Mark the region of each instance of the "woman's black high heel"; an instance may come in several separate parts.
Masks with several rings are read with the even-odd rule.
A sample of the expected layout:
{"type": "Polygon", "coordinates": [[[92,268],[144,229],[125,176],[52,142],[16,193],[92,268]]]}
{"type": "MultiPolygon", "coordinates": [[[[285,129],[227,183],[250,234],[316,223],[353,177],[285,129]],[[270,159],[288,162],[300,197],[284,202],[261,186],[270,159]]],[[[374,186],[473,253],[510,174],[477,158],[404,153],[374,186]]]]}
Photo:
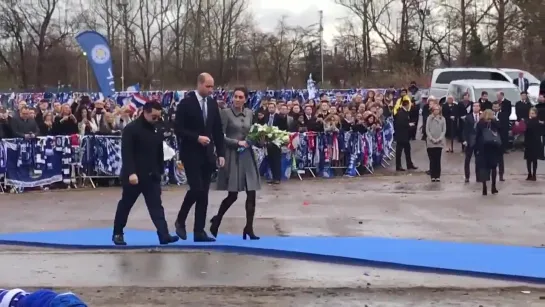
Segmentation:
{"type": "Polygon", "coordinates": [[[220,224],[221,224],[221,220],[218,216],[214,216],[210,221],[211,225],[210,228],[210,233],[215,237],[213,238],[217,238],[218,233],[220,224]]]}
{"type": "Polygon", "coordinates": [[[245,227],[243,231],[243,240],[246,240],[248,236],[250,240],[259,240],[260,238],[261,237],[256,236],[252,228],[246,227],[245,227]]]}

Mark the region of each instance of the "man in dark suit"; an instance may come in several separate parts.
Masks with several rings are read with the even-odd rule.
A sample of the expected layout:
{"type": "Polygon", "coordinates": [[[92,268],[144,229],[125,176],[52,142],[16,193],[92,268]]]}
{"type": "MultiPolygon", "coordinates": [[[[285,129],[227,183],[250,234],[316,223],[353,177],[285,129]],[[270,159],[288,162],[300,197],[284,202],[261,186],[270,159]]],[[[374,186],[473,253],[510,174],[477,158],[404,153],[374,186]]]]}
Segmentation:
{"type": "Polygon", "coordinates": [[[114,222],[114,227],[112,240],[115,245],[126,245],[124,238],[123,230],[127,223],[128,217],[132,208],[140,194],[144,195],[146,205],[152,220],[157,230],[160,244],[168,244],[178,241],[178,237],[169,234],[161,199],[161,177],[164,171],[163,134],[159,133],[155,125],[161,117],[162,107],[158,101],[152,101],[145,104],[142,113],[138,119],[128,124],[123,131],[121,147],[122,163],[121,177],[122,189],[122,197],[117,206],[114,222]]]}
{"type": "Polygon", "coordinates": [[[186,240],[187,236],[185,225],[190,208],[195,204],[194,242],[211,242],[216,241],[204,231],[205,226],[208,202],[208,195],[212,174],[216,168],[216,162],[219,167],[224,167],[225,159],[224,135],[218,105],[211,97],[214,89],[214,80],[210,74],[204,73],[199,75],[196,90],[187,94],[177,107],[175,129],[180,145],[180,158],[183,163],[189,187],[176,220],[176,232],[181,239],[186,240]]]}
{"type": "MultiPolygon", "coordinates": [[[[282,175],[281,172],[281,160],[282,156],[281,149],[277,146],[273,144],[267,144],[267,154],[269,165],[271,171],[272,179],[268,182],[271,184],[280,184],[282,175]]],[[[274,110],[270,104],[269,113],[267,119],[267,126],[274,126],[281,130],[288,131],[287,109],[285,105],[280,105],[279,112],[283,109],[285,114],[280,113],[276,113],[276,105],[274,105],[274,110]]]]}
{"type": "Polygon", "coordinates": [[[415,125],[411,122],[410,113],[410,107],[411,103],[404,99],[401,103],[401,107],[397,113],[395,119],[394,126],[396,145],[396,171],[405,171],[401,165],[401,158],[402,152],[404,152],[406,160],[407,169],[412,170],[416,170],[417,168],[413,163],[411,157],[411,147],[410,143],[411,135],[410,129],[415,125]]]}
{"type": "MultiPolygon", "coordinates": [[[[470,166],[471,158],[475,155],[476,147],[475,149],[476,141],[476,126],[480,119],[481,104],[477,103],[474,103],[472,108],[473,112],[467,115],[466,116],[464,124],[463,139],[463,144],[465,147],[465,159],[464,164],[465,182],[468,183],[470,176],[470,166]]],[[[475,163],[475,172],[477,172],[477,166],[475,163]]]]}
{"type": "MultiPolygon", "coordinates": [[[[468,92],[464,93],[462,101],[458,102],[458,112],[459,116],[458,125],[458,129],[457,133],[459,141],[463,144],[463,137],[464,125],[466,116],[472,113],[472,108],[473,102],[469,100],[470,96],[468,92]]],[[[466,146],[462,145],[462,152],[465,152],[465,147],[466,146]]]]}
{"type": "Polygon", "coordinates": [[[516,103],[515,106],[515,110],[517,118],[517,122],[518,122],[522,120],[526,121],[527,120],[529,116],[529,112],[532,107],[532,105],[529,100],[527,96],[527,92],[521,92],[521,100],[516,103]]]}
{"type": "MultiPolygon", "coordinates": [[[[493,106],[493,110],[497,116],[497,119],[499,123],[500,129],[499,133],[502,141],[502,145],[504,153],[508,153],[507,152],[509,141],[509,130],[510,122],[509,118],[512,110],[512,103],[509,99],[505,99],[504,92],[501,91],[497,93],[497,101],[499,109],[499,114],[493,106]]],[[[500,166],[500,180],[503,181],[503,173],[501,170],[503,166],[500,166]]]]}
{"type": "Polygon", "coordinates": [[[492,107],[492,101],[491,103],[488,99],[488,92],[484,91],[483,91],[479,100],[478,101],[480,105],[480,110],[484,111],[485,110],[490,109],[491,111],[492,107]]]}
{"type": "Polygon", "coordinates": [[[520,92],[525,92],[527,91],[529,87],[529,83],[528,79],[524,77],[524,73],[519,71],[518,78],[513,80],[513,83],[519,88],[520,92]]]}
{"type": "Polygon", "coordinates": [[[507,148],[509,140],[508,138],[509,128],[510,123],[509,122],[510,108],[511,104],[509,100],[505,99],[502,91],[497,94],[498,98],[498,101],[494,102],[492,112],[493,110],[495,118],[498,122],[498,129],[502,144],[502,151],[500,155],[498,164],[500,181],[504,181],[504,169],[505,171],[504,162],[504,154],[507,153],[507,148]],[[505,111],[505,108],[509,105],[509,111],[505,111]]]}

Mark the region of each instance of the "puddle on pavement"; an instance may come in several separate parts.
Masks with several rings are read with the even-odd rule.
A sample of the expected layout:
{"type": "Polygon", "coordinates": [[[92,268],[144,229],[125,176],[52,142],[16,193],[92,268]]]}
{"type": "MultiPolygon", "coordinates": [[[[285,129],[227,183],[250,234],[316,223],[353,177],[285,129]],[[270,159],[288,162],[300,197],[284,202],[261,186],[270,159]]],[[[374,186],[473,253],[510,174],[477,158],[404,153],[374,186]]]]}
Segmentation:
{"type": "Polygon", "coordinates": [[[354,288],[371,286],[384,288],[441,287],[474,288],[516,286],[526,284],[494,280],[383,269],[287,259],[214,252],[167,252],[158,250],[151,252],[116,252],[112,253],[94,252],[62,252],[36,251],[0,254],[2,286],[7,288],[20,287],[26,288],[37,287],[141,287],[266,287],[277,286],[293,288],[303,287],[316,288],[354,288]]]}

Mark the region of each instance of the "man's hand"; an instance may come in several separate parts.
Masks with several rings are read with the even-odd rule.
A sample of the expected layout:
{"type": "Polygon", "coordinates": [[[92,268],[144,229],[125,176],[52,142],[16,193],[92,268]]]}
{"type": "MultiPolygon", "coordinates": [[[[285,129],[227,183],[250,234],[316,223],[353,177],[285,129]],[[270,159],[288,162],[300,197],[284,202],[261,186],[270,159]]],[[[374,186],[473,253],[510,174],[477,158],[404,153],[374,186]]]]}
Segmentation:
{"type": "Polygon", "coordinates": [[[31,133],[30,136],[30,138],[35,138],[36,137],[34,133],[31,133]]]}
{"type": "Polygon", "coordinates": [[[455,116],[450,116],[451,119],[455,119],[455,116]]]}
{"type": "Polygon", "coordinates": [[[210,143],[210,138],[209,138],[205,136],[199,136],[198,139],[198,141],[201,145],[206,146],[210,143]]]}
{"type": "Polygon", "coordinates": [[[26,139],[30,138],[32,136],[29,134],[25,134],[24,137],[26,139]]]}
{"type": "Polygon", "coordinates": [[[218,165],[220,168],[224,167],[225,163],[225,158],[223,157],[218,157],[218,165]]]}
{"type": "Polygon", "coordinates": [[[467,142],[465,140],[462,144],[465,146],[467,146],[467,142]]]}
{"type": "Polygon", "coordinates": [[[138,183],[138,178],[136,174],[131,174],[129,177],[129,183],[132,185],[137,185],[138,183]]]}
{"type": "Polygon", "coordinates": [[[246,148],[249,147],[248,143],[245,141],[238,141],[238,146],[246,148]]]}
{"type": "Polygon", "coordinates": [[[415,123],[409,123],[410,128],[411,127],[414,127],[415,125],[415,123]]]}

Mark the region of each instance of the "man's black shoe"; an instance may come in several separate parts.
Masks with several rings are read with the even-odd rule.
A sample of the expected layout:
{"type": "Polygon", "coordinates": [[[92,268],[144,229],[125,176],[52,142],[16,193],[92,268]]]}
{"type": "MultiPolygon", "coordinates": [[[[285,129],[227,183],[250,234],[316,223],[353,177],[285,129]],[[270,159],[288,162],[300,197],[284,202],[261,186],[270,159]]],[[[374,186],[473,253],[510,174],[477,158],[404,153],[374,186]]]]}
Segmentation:
{"type": "Polygon", "coordinates": [[[194,242],[214,242],[217,241],[213,238],[208,236],[208,234],[204,231],[200,232],[195,232],[194,235],[194,242]]]}
{"type": "Polygon", "coordinates": [[[123,246],[127,245],[127,244],[124,239],[124,235],[122,234],[116,234],[112,236],[112,240],[115,245],[119,246],[123,246]]]}
{"type": "Polygon", "coordinates": [[[161,245],[164,245],[177,242],[179,239],[179,237],[178,236],[168,235],[166,236],[159,236],[159,241],[161,245]]]}
{"type": "Polygon", "coordinates": [[[406,169],[400,168],[396,168],[396,171],[401,172],[406,171],[406,169]]]}
{"type": "Polygon", "coordinates": [[[416,170],[419,168],[413,165],[409,167],[406,168],[409,170],[416,170]]]}
{"type": "Polygon", "coordinates": [[[178,237],[183,240],[187,240],[187,233],[185,227],[185,225],[182,225],[177,222],[175,224],[175,231],[178,237]]]}

